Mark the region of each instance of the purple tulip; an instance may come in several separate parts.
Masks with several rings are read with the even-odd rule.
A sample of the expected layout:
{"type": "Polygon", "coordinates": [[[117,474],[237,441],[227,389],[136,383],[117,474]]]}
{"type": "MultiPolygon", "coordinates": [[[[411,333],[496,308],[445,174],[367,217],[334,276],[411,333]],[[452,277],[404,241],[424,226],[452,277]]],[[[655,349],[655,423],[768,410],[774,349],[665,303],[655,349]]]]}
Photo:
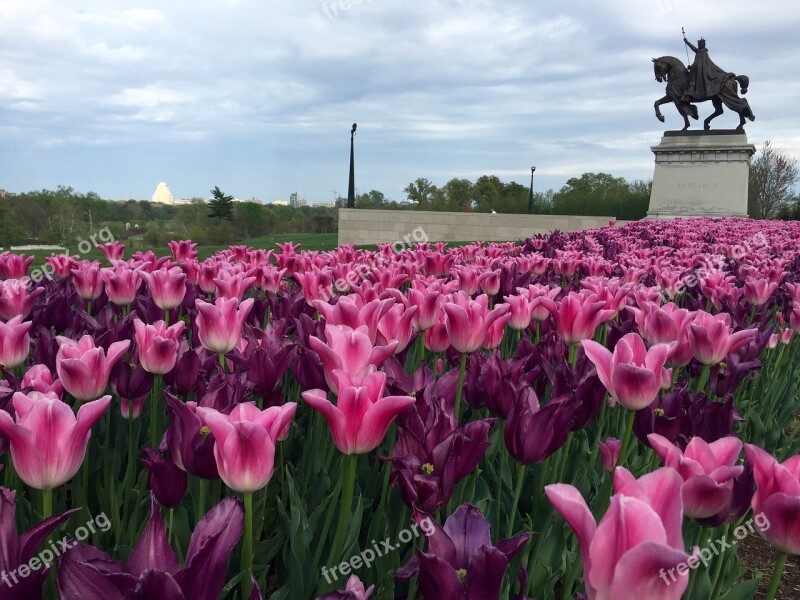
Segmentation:
{"type": "Polygon", "coordinates": [[[167,508],[175,508],[180,504],[186,491],[188,480],[187,473],[176,465],[172,459],[164,457],[150,447],[144,447],[143,449],[148,458],[141,460],[148,470],[148,484],[156,499],[167,508]]]}
{"type": "Polygon", "coordinates": [[[515,460],[528,465],[543,461],[564,445],[569,434],[573,411],[569,403],[552,402],[542,407],[534,391],[527,387],[519,394],[505,424],[504,431],[504,440],[509,453],[515,460]]]}
{"type": "MultiPolygon", "coordinates": [[[[73,514],[82,509],[76,508],[51,517],[35,525],[21,536],[16,533],[15,499],[16,491],[0,487],[0,561],[0,570],[2,582],[0,586],[0,600],[15,600],[41,597],[43,583],[50,568],[49,564],[39,569],[30,569],[27,577],[17,576],[17,569],[24,565],[28,566],[42,543],[53,531],[73,514]]],[[[50,554],[50,562],[56,555],[46,546],[40,551],[40,561],[46,558],[45,552],[50,554]]]]}
{"type": "Polygon", "coordinates": [[[178,467],[192,474],[205,479],[213,480],[220,479],[214,456],[214,437],[210,435],[210,430],[204,424],[196,412],[197,405],[193,402],[184,403],[169,393],[165,393],[167,408],[170,424],[167,430],[160,450],[168,449],[171,457],[178,467]]]}
{"type": "Polygon", "coordinates": [[[398,436],[391,461],[393,466],[392,483],[399,486],[403,500],[408,507],[415,507],[433,515],[449,501],[456,483],[471,473],[475,469],[491,443],[486,440],[493,420],[486,419],[466,424],[463,428],[459,426],[452,409],[447,410],[447,402],[442,397],[432,401],[419,401],[398,417],[398,436]]]}
{"type": "Polygon", "coordinates": [[[428,516],[414,510],[414,520],[427,532],[433,530],[428,536],[428,552],[418,551],[409,562],[397,571],[398,579],[407,579],[418,573],[419,588],[425,600],[499,600],[502,582],[510,561],[519,553],[531,537],[531,533],[524,533],[512,538],[498,541],[497,546],[492,545],[489,525],[477,507],[464,503],[447,520],[442,528],[428,516]]]}
{"type": "Polygon", "coordinates": [[[183,568],[167,540],[166,530],[155,499],[151,497],[151,517],[139,541],[125,564],[113,560],[106,554],[90,546],[79,544],[74,546],[61,557],[58,568],[58,588],[62,600],[84,600],[90,598],[102,598],[106,600],[121,600],[157,598],[167,600],[217,600],[225,583],[228,561],[242,534],[244,526],[244,508],[238,499],[229,496],[210,510],[196,526],[190,540],[183,568]]]}

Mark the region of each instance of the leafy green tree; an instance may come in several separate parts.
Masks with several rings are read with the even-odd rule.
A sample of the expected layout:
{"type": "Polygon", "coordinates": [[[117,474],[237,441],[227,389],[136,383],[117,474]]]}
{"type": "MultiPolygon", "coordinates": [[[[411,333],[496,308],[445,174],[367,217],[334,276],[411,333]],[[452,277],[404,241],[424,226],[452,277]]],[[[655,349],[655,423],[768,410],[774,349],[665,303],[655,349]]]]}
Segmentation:
{"type": "Polygon", "coordinates": [[[210,210],[209,217],[215,220],[232,222],[234,214],[233,209],[233,197],[225,194],[216,186],[211,190],[212,198],[209,203],[210,210]]]}
{"type": "Polygon", "coordinates": [[[403,189],[407,195],[408,201],[415,204],[415,208],[422,210],[434,210],[434,207],[442,203],[441,192],[437,186],[436,186],[426,178],[419,178],[414,182],[409,184],[403,189]]]}
{"type": "Polygon", "coordinates": [[[453,178],[446,183],[442,189],[445,196],[447,210],[454,211],[471,211],[473,199],[473,185],[470,180],[461,178],[453,178]]]}
{"type": "Polygon", "coordinates": [[[553,214],[572,215],[606,216],[629,220],[642,219],[646,214],[649,202],[649,182],[635,182],[631,185],[623,178],[604,173],[584,173],[580,177],[569,179],[566,184],[553,198],[553,214]]]}
{"type": "Polygon", "coordinates": [[[477,209],[480,212],[490,212],[500,207],[504,185],[498,177],[485,175],[479,178],[475,183],[474,188],[474,196],[477,209]]]}
{"type": "Polygon", "coordinates": [[[380,209],[385,207],[386,203],[386,199],[384,194],[377,190],[371,190],[371,192],[359,194],[356,199],[355,208],[373,209],[380,209]]]}
{"type": "Polygon", "coordinates": [[[748,214],[751,218],[762,219],[774,218],[781,212],[783,207],[791,202],[793,195],[793,189],[798,180],[798,173],[797,160],[784,152],[773,147],[770,141],[765,141],[760,153],[750,165],[748,199],[748,214]]]}

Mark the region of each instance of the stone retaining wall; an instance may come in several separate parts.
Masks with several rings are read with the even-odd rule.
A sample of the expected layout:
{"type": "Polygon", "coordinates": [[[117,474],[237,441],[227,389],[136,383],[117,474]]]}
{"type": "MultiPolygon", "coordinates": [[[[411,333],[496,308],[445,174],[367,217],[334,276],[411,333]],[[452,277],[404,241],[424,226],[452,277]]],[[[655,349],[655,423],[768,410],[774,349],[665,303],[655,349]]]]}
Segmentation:
{"type": "MultiPolygon", "coordinates": [[[[420,241],[422,231],[428,241],[514,241],[524,239],[538,233],[546,234],[555,229],[563,231],[576,231],[606,226],[612,218],[608,217],[472,213],[402,210],[339,209],[338,244],[352,243],[358,245],[363,245],[404,241],[411,243],[420,241]]],[[[620,225],[626,222],[618,221],[620,225]]]]}

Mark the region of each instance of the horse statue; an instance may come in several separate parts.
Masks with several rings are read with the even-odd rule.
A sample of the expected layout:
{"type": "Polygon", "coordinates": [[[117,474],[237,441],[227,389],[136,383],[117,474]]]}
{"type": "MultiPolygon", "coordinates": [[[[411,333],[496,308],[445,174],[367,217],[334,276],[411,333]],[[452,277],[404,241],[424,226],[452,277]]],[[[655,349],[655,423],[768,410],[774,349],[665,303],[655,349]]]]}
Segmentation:
{"type": "Polygon", "coordinates": [[[753,121],[755,117],[746,99],[739,96],[739,85],[742,94],[746,94],[749,84],[749,78],[745,75],[738,75],[724,71],[715,65],[708,57],[705,41],[701,39],[696,47],[686,40],[686,44],[697,54],[692,67],[687,68],[681,60],[671,55],[653,59],[655,78],[659,83],[666,82],[666,95],[654,103],[656,117],[663,123],[665,119],[659,108],[662,104],[674,103],[679,113],[684,119],[684,131],[690,127],[689,117],[698,120],[698,111],[693,102],[711,101],[715,110],[704,122],[704,129],[709,130],[711,121],[723,113],[723,105],[740,116],[740,122],[736,130],[743,132],[746,119],[753,121]]]}

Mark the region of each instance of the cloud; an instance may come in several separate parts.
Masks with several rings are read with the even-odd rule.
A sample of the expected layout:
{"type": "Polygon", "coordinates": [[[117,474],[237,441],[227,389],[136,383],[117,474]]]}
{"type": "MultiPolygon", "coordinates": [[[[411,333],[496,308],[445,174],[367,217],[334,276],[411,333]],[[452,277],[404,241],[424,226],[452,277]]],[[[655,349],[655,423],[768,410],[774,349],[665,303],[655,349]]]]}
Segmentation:
{"type": "MultiPolygon", "coordinates": [[[[166,179],[178,196],[205,195],[213,175],[235,178],[237,196],[275,199],[296,190],[309,199],[330,198],[330,189],[346,189],[350,123],[357,120],[357,179],[360,189],[378,189],[399,200],[405,185],[420,176],[442,184],[451,177],[492,173],[527,184],[530,165],[537,164],[536,186],[559,188],[568,178],[592,169],[639,179],[652,175],[652,152],[665,126],[655,120],[652,103],[664,93],[664,85],[654,81],[650,57],[668,54],[686,58],[679,31],[683,25],[692,40],[704,35],[717,65],[751,76],[749,99],[758,119],[747,128],[752,142],[768,139],[794,153],[800,152],[800,127],[791,111],[800,101],[800,86],[792,75],[800,66],[800,7],[787,0],[771,2],[754,11],[752,2],[690,3],[686,0],[532,3],[521,0],[362,0],[343,10],[341,0],[294,2],[247,0],[196,3],[187,0],[139,6],[114,0],[2,0],[0,10],[0,124],[4,125],[0,161],[15,166],[6,189],[34,189],[53,178],[44,170],[59,162],[70,165],[69,175],[108,197],[149,197],[157,180],[166,179]],[[22,161],[45,148],[48,155],[35,164],[22,161]],[[99,169],[117,176],[92,185],[99,169]]],[[[666,128],[682,125],[676,110],[665,105],[666,128]]],[[[728,112],[714,123],[727,128],[738,121],[728,112]]]]}

